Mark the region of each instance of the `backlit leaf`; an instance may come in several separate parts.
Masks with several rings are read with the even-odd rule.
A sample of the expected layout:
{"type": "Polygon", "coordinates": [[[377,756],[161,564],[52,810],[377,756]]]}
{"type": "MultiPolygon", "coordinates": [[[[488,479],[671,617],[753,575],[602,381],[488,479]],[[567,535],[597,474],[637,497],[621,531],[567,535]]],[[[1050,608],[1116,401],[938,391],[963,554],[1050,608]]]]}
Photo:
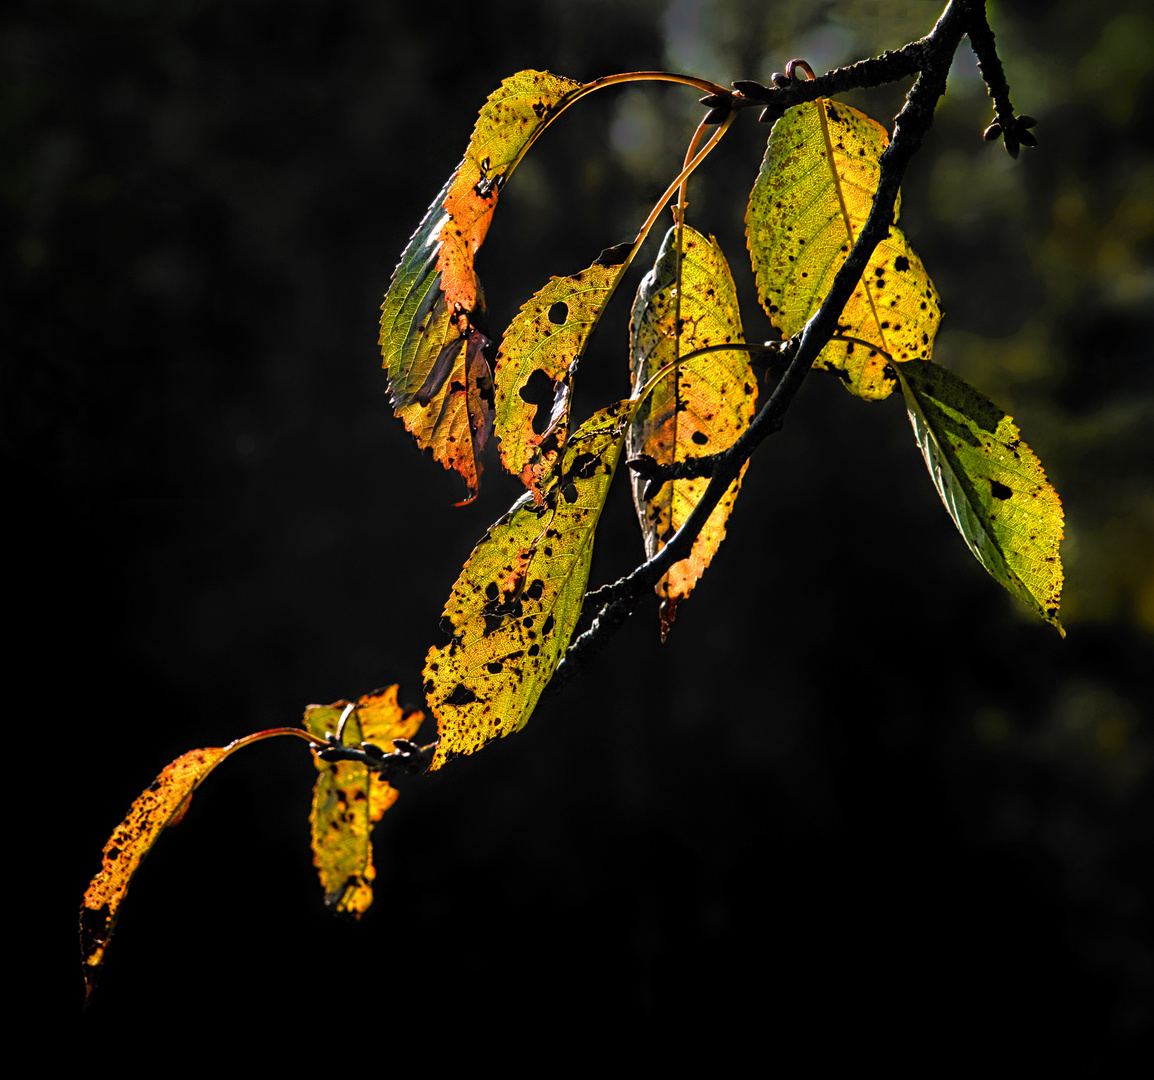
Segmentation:
{"type": "MultiPolygon", "coordinates": [[[[879,159],[889,140],[885,129],[865,115],[841,103],[821,98],[787,110],[774,126],[746,216],[747,238],[761,301],[774,324],[788,337],[800,331],[819,307],[869,215],[880,172],[879,159]]],[[[866,399],[886,398],[895,387],[892,360],[929,359],[941,314],[938,296],[923,266],[897,225],[900,200],[887,238],[878,245],[839,322],[839,334],[853,341],[830,341],[814,365],[837,372],[852,392],[866,399]]]]}
{"type": "Polygon", "coordinates": [[[219,762],[250,739],[237,741],[224,748],[212,747],[190,751],[166,766],[147,789],[132,803],[127,816],[104,846],[102,869],[92,880],[85,892],[80,914],[80,934],[82,961],[88,997],[94,992],[97,975],[114,932],[121,908],[136,870],[166,827],[179,823],[188,808],[193,792],[219,762]]]}
{"type": "Polygon", "coordinates": [[[521,478],[540,502],[543,482],[548,478],[567,436],[572,379],[588,339],[626,267],[595,264],[571,277],[554,277],[523,306],[506,331],[496,363],[497,381],[495,400],[496,428],[505,469],[521,478]],[[529,401],[530,379],[540,383],[554,395],[549,417],[538,416],[538,405],[529,401]]]}
{"type": "MultiPolygon", "coordinates": [[[[756,382],[745,351],[720,351],[686,362],[661,380],[639,407],[628,434],[628,457],[648,455],[661,465],[718,452],[732,445],[751,420],[757,397],[756,382]]],[[[683,237],[680,356],[711,346],[743,341],[737,297],[729,268],[717,244],[686,226],[683,237]]],[[[630,328],[634,393],[677,355],[676,226],[667,232],[654,267],[641,282],[633,309],[630,328]]],[[[709,478],[681,479],[665,483],[650,501],[643,499],[648,480],[634,474],[633,495],[649,558],[656,554],[686,521],[708,486],[709,478]]],[[[678,602],[687,597],[725,536],[726,522],[740,486],[740,475],[727,491],[696,538],[690,557],[675,564],[655,588],[662,600],[661,621],[663,639],[672,623],[678,602]]]]}
{"type": "Polygon", "coordinates": [[[1057,615],[1063,578],[1059,549],[1063,520],[1060,498],[1046,478],[1038,459],[1020,437],[1011,417],[953,373],[932,363],[914,361],[901,366],[899,376],[910,420],[933,482],[972,553],[996,580],[1065,636],[1057,615]]]}
{"type": "Polygon", "coordinates": [[[619,456],[632,403],[624,400],[593,415],[569,439],[540,505],[526,492],[476,546],[459,577],[444,610],[442,626],[452,637],[448,645],[430,650],[425,667],[425,693],[438,722],[439,744],[431,768],[437,769],[453,756],[472,753],[490,741],[523,728],[565,651],[580,615],[592,554],[594,533],[619,456]]]}
{"type": "Polygon", "coordinates": [[[488,230],[500,189],[542,129],[565,99],[580,90],[583,84],[547,72],[527,70],[506,78],[483,106],[464,157],[453,178],[443,205],[447,218],[439,236],[443,244],[438,265],[450,309],[468,312],[475,308],[473,260],[488,230]]]}
{"type": "MultiPolygon", "coordinates": [[[[316,782],[310,819],[314,860],[329,909],[358,918],[372,904],[372,883],[376,874],[372,860],[371,831],[398,795],[395,788],[357,761],[324,761],[314,752],[314,762],[320,774],[316,782]]],[[[386,753],[394,752],[393,739],[413,737],[424,719],[421,711],[405,714],[397,702],[396,685],[360,698],[348,715],[342,734],[342,743],[348,747],[368,742],[386,753]]],[[[309,705],[304,716],[304,728],[322,740],[330,733],[336,734],[348,702],[340,701],[328,706],[309,705]]]]}
{"type": "Polygon", "coordinates": [[[481,472],[480,457],[493,425],[491,376],[483,294],[473,261],[488,229],[500,189],[527,149],[565,99],[581,88],[581,84],[543,72],[523,71],[505,80],[483,106],[464,158],[435,200],[403,252],[381,310],[380,343],[394,409],[422,448],[431,448],[436,460],[460,473],[467,486],[469,499],[476,496],[481,472]]]}

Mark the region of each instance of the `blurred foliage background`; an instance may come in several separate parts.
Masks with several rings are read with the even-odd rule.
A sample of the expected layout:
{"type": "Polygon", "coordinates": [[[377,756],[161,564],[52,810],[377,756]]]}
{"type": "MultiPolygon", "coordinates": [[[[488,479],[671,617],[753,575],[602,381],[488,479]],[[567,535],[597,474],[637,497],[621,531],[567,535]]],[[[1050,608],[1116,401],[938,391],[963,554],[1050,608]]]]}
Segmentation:
{"type": "MultiPolygon", "coordinates": [[[[988,5],[1016,108],[1039,118],[1039,147],[1015,160],[980,138],[992,112],[965,42],[932,131],[903,188],[902,222],[942,294],[946,317],[935,355],[1010,411],[1064,499],[1065,642],[1003,594],[969,556],[928,481],[899,400],[868,406],[817,375],[806,383],[783,432],[755,456],[722,551],[662,649],[650,603],[562,696],[548,695],[527,731],[406,790],[378,831],[378,902],[360,926],[328,919],[310,865],[306,819],[313,767],[297,745],[262,744],[215,774],[135,885],[103,984],[78,1033],[92,1039],[130,1019],[159,1034],[301,1008],[323,1015],[333,985],[367,1024],[406,997],[419,1022],[553,1024],[595,1042],[619,1021],[642,1033],[666,1022],[749,1033],[777,1051],[911,1053],[927,1038],[943,1061],[992,1053],[1107,1076],[1150,1035],[1154,584],[1151,333],[1154,313],[1154,21],[1145,2],[1004,1],[988,5]]],[[[64,1019],[79,1008],[74,911],[105,840],[139,790],[178,753],[298,719],[304,707],[400,682],[402,699],[418,705],[421,667],[453,580],[476,539],[517,494],[492,459],[478,503],[457,511],[459,482],[420,456],[387,406],[376,344],[376,311],[401,248],[463,150],[477,110],[503,76],[533,66],[581,79],[647,67],[763,81],[797,55],[819,70],[898,46],[930,29],[940,3],[788,0],[506,0],[492,5],[230,0],[21,2],[0,13],[0,220],[3,226],[3,460],[9,495],[17,716],[38,742],[27,811],[53,804],[36,836],[52,850],[27,1001],[64,1019]]],[[[678,165],[700,110],[691,91],[660,85],[600,93],[556,123],[509,183],[479,264],[497,328],[553,273],[570,273],[633,232],[678,165]]],[[[717,236],[735,271],[750,339],[768,335],[744,252],[743,208],[769,132],[747,113],[690,186],[690,223],[717,236]]],[[[628,392],[624,295],[584,360],[577,394],[584,414],[628,392]]],[[[642,557],[631,505],[621,484],[600,530],[593,578],[608,581],[642,557]]],[[[906,85],[850,95],[851,102],[885,123],[900,107],[906,85]]]]}

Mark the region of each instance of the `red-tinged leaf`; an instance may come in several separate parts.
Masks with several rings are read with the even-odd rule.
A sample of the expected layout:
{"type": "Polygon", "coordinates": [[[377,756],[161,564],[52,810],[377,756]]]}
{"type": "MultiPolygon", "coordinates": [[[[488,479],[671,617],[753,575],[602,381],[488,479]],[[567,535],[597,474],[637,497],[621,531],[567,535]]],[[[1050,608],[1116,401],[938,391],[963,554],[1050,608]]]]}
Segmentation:
{"type": "Polygon", "coordinates": [[[497,90],[492,93],[482,109],[463,160],[453,178],[443,205],[447,218],[439,234],[442,246],[437,266],[450,309],[456,312],[472,312],[476,305],[474,258],[487,233],[500,189],[525,152],[565,99],[580,90],[583,84],[545,72],[526,70],[505,79],[497,90]]]}
{"type": "Polygon", "coordinates": [[[491,221],[499,191],[534,139],[581,84],[543,72],[525,71],[506,79],[483,107],[464,158],[429,209],[403,253],[382,306],[380,342],[393,408],[422,448],[428,448],[443,466],[458,471],[467,485],[468,501],[477,495],[481,471],[481,454],[493,426],[491,372],[488,363],[484,295],[472,263],[491,221]]]}

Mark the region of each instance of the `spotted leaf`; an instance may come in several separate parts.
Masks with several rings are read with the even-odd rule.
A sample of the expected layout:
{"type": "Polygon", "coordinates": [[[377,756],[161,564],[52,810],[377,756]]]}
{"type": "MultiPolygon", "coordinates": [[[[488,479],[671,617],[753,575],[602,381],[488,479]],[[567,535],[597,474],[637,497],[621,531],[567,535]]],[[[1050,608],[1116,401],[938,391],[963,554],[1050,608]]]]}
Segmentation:
{"type": "MultiPolygon", "coordinates": [[[[698,349],[744,340],[734,282],[718,244],[686,226],[684,230],[680,299],[677,284],[676,226],[667,232],[655,264],[639,285],[630,323],[631,359],[635,394],[667,364],[698,349]],[[680,345],[676,333],[680,317],[680,345]]],[[[710,353],[685,363],[660,380],[639,406],[627,440],[629,458],[647,454],[659,464],[671,464],[729,448],[751,421],[757,397],[756,382],[745,351],[710,353]]],[[[632,493],[649,558],[656,554],[686,521],[709,485],[708,478],[667,481],[649,501],[644,498],[648,480],[635,473],[632,493]]],[[[741,481],[740,475],[721,499],[695,541],[689,557],[673,565],[655,589],[662,598],[661,625],[663,639],[674,621],[677,604],[689,594],[725,537],[726,524],[741,481]]]]}
{"type": "Polygon", "coordinates": [[[435,770],[456,755],[473,753],[490,741],[523,728],[567,647],[579,618],[589,572],[595,530],[620,453],[632,403],[624,401],[597,412],[570,437],[539,505],[527,491],[476,546],[455,584],[444,611],[441,627],[452,637],[447,645],[429,651],[425,668],[425,693],[438,722],[439,744],[432,766],[435,770]]]}
{"type": "MultiPolygon", "coordinates": [[[[377,874],[372,861],[371,830],[397,798],[397,790],[358,761],[324,761],[314,752],[314,761],[319,773],[314,789],[310,822],[314,860],[325,896],[325,903],[331,910],[358,918],[373,902],[372,882],[377,874]]],[[[394,752],[393,739],[414,737],[424,717],[420,711],[407,713],[398,705],[396,685],[360,698],[354,707],[344,700],[327,706],[312,705],[305,710],[304,727],[319,739],[338,732],[342,716],[348,711],[341,737],[345,746],[370,743],[386,753],[394,752]]]]}
{"type": "MultiPolygon", "coordinates": [[[[880,174],[879,159],[889,140],[884,128],[865,115],[841,103],[821,98],[788,110],[774,126],[746,214],[747,238],[760,298],[773,323],[788,337],[800,331],[820,306],[869,215],[880,174]]],[[[897,225],[900,201],[887,237],[876,248],[839,321],[838,336],[823,349],[814,366],[837,372],[852,392],[866,399],[886,398],[896,385],[892,361],[929,358],[941,314],[938,296],[922,264],[897,225]]]]}
{"type": "Polygon", "coordinates": [[[597,263],[571,277],[554,277],[523,306],[506,331],[496,363],[495,414],[504,468],[521,478],[539,503],[543,497],[543,487],[567,438],[572,379],[589,338],[625,269],[626,265],[608,266],[597,263]],[[544,413],[541,402],[551,400],[550,412],[544,413]]]}
{"type": "Polygon", "coordinates": [[[1063,514],[1058,494],[1047,480],[1038,459],[1021,438],[1010,416],[953,373],[930,362],[910,361],[898,371],[910,421],[935,486],[971,552],[996,580],[1065,636],[1057,615],[1063,578],[1059,547],[1063,534],[1063,514]]]}

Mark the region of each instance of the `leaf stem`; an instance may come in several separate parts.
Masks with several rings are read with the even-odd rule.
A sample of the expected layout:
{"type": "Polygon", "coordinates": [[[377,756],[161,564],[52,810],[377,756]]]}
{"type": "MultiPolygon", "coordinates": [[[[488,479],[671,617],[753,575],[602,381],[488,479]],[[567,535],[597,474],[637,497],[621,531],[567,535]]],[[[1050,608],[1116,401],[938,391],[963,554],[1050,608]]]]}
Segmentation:
{"type": "Polygon", "coordinates": [[[295,736],[304,740],[315,746],[323,746],[327,745],[323,740],[314,736],[302,728],[296,727],[278,727],[251,734],[233,741],[223,748],[222,760],[236,751],[254,743],[278,736],[295,736]]]}
{"type": "Polygon", "coordinates": [[[585,84],[566,104],[567,105],[589,94],[608,86],[634,82],[659,81],[678,83],[696,88],[710,94],[732,95],[733,91],[709,80],[698,77],[662,71],[641,71],[616,74],[602,77],[585,84]]]}

